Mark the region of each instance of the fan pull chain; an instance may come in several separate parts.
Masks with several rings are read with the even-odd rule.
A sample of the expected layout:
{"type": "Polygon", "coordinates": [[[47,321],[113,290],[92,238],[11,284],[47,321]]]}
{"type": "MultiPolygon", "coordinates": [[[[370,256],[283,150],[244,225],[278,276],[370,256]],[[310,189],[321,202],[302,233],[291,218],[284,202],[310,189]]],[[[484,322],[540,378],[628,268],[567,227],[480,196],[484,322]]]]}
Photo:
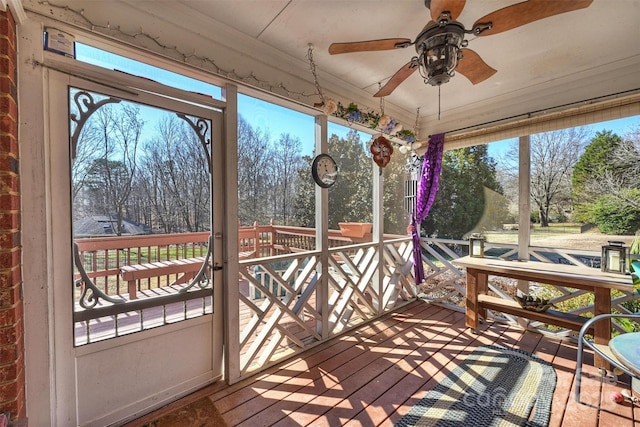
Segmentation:
{"type": "MultiPolygon", "coordinates": [[[[384,97],[380,97],[380,107],[381,115],[384,115],[384,97]]],[[[380,91],[382,87],[381,82],[378,82],[378,91],[380,91]]]]}
{"type": "Polygon", "coordinates": [[[416,141],[418,137],[418,127],[419,119],[420,107],[417,107],[416,113],[415,124],[414,122],[413,132],[415,136],[416,141]]]}
{"type": "Polygon", "coordinates": [[[440,120],[441,106],[441,85],[438,85],[438,120],[440,120]]]}

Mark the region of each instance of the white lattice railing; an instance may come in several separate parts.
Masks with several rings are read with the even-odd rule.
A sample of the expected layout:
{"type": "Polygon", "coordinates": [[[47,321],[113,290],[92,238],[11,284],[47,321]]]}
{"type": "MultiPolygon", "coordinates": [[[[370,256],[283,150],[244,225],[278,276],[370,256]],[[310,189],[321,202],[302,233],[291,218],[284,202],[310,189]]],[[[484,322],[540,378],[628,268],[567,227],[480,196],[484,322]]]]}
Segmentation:
{"type": "MultiPolygon", "coordinates": [[[[366,243],[328,249],[327,267],[323,269],[320,261],[321,251],[313,251],[240,261],[240,301],[239,343],[240,377],[256,372],[290,355],[301,352],[336,335],[380,316],[416,298],[419,291],[414,283],[411,238],[388,240],[382,244],[366,243]]],[[[427,285],[422,285],[421,296],[432,302],[464,312],[464,300],[466,296],[465,273],[450,262],[468,253],[468,241],[426,238],[421,240],[427,285]]],[[[578,290],[533,283],[530,292],[544,293],[562,311],[588,315],[593,312],[593,301],[588,293],[578,290]]],[[[593,267],[599,266],[600,254],[594,251],[570,250],[541,247],[529,247],[530,258],[543,262],[577,264],[593,267]]],[[[489,287],[495,294],[510,299],[515,294],[516,282],[492,276],[489,287]]],[[[516,245],[487,242],[486,254],[508,258],[517,256],[516,245]]],[[[622,304],[639,298],[638,293],[619,293],[612,296],[612,309],[624,313],[629,311],[622,304]]],[[[551,334],[566,335],[571,331],[554,329],[538,323],[530,325],[551,334]]],[[[496,320],[517,321],[517,317],[496,313],[490,313],[496,320]]]]}
{"type": "MultiPolygon", "coordinates": [[[[464,303],[466,296],[466,277],[464,269],[459,268],[450,262],[468,254],[468,241],[431,238],[422,238],[421,243],[425,268],[426,284],[422,286],[423,296],[432,303],[440,304],[459,311],[464,311],[464,303]]],[[[551,301],[559,311],[588,316],[593,316],[593,297],[589,292],[565,287],[533,283],[529,290],[529,294],[537,294],[551,301]]],[[[593,251],[565,249],[531,246],[528,251],[531,260],[550,263],[557,263],[599,268],[601,253],[593,251]]],[[[490,276],[489,289],[504,299],[512,299],[516,292],[516,280],[490,276]]],[[[640,301],[640,294],[631,290],[627,292],[613,291],[611,309],[620,313],[632,312],[624,305],[632,301],[640,301]]],[[[508,259],[517,258],[517,245],[485,242],[485,254],[508,259]]],[[[544,332],[559,335],[567,335],[573,331],[557,329],[538,322],[530,323],[529,327],[536,328],[544,332]]],[[[513,322],[517,321],[518,317],[501,313],[490,312],[494,319],[513,322]]],[[[621,328],[618,323],[614,327],[621,328]]]]}
{"type": "Polygon", "coordinates": [[[329,249],[329,255],[326,269],[322,268],[319,251],[314,251],[240,261],[240,303],[239,346],[240,374],[253,373],[289,355],[303,351],[320,342],[382,315],[395,308],[416,298],[417,290],[413,276],[411,242],[409,238],[385,241],[382,245],[375,243],[358,244],[329,249]]]}

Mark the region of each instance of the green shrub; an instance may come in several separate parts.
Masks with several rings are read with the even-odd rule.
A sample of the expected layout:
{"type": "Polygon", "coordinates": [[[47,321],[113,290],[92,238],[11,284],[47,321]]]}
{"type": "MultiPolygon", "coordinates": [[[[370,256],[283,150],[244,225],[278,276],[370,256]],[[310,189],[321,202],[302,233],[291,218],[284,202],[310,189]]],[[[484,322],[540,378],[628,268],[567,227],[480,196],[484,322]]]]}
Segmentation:
{"type": "MultiPolygon", "coordinates": [[[[580,294],[574,297],[555,304],[554,310],[565,312],[570,312],[586,306],[594,304],[595,299],[593,293],[583,293],[585,294],[580,294]]],[[[536,295],[537,296],[544,299],[551,299],[563,295],[558,289],[551,285],[545,284],[540,284],[541,288],[536,295]]]]}
{"type": "Polygon", "coordinates": [[[540,222],[540,218],[539,211],[536,211],[532,210],[530,216],[530,218],[531,222],[535,223],[539,223],[540,222]]]}
{"type": "MultiPolygon", "coordinates": [[[[640,209],[621,199],[612,195],[605,195],[598,198],[591,210],[593,220],[601,232],[608,234],[630,235],[640,228],[640,209]]],[[[628,199],[640,201],[640,189],[631,189],[623,191],[623,196],[628,199]]]]}

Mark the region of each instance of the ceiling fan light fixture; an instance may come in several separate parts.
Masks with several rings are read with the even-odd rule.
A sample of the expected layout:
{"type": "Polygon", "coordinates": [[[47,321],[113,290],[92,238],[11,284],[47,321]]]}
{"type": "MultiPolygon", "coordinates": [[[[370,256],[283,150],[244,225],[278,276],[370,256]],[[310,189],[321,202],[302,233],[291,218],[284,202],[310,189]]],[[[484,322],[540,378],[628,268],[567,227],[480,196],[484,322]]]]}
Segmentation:
{"type": "Polygon", "coordinates": [[[464,27],[460,24],[456,22],[450,22],[444,26],[437,26],[426,29],[418,38],[416,45],[420,73],[426,83],[435,86],[439,86],[448,82],[450,78],[454,75],[458,62],[462,57],[461,47],[465,46],[464,33],[464,27]]]}

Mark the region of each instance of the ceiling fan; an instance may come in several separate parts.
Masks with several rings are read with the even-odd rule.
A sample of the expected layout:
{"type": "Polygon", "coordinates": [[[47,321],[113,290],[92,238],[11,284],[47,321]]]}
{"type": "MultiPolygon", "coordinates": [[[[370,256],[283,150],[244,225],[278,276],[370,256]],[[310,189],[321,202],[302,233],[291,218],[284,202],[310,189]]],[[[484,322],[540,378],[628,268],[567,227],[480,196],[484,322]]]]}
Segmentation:
{"type": "Polygon", "coordinates": [[[465,38],[465,34],[472,34],[476,36],[485,36],[500,33],[548,17],[588,7],[594,0],[530,0],[508,6],[493,12],[477,20],[468,31],[464,25],[456,20],[465,7],[466,0],[425,0],[425,6],[430,9],[431,20],[426,25],[413,42],[405,38],[395,38],[330,44],[329,54],[388,50],[404,48],[414,45],[417,53],[411,60],[396,72],[374,96],[381,97],[389,95],[404,81],[418,69],[425,82],[435,86],[439,86],[449,81],[456,71],[466,77],[474,84],[480,83],[495,74],[496,70],[486,64],[476,52],[467,48],[468,42],[465,38]]]}

